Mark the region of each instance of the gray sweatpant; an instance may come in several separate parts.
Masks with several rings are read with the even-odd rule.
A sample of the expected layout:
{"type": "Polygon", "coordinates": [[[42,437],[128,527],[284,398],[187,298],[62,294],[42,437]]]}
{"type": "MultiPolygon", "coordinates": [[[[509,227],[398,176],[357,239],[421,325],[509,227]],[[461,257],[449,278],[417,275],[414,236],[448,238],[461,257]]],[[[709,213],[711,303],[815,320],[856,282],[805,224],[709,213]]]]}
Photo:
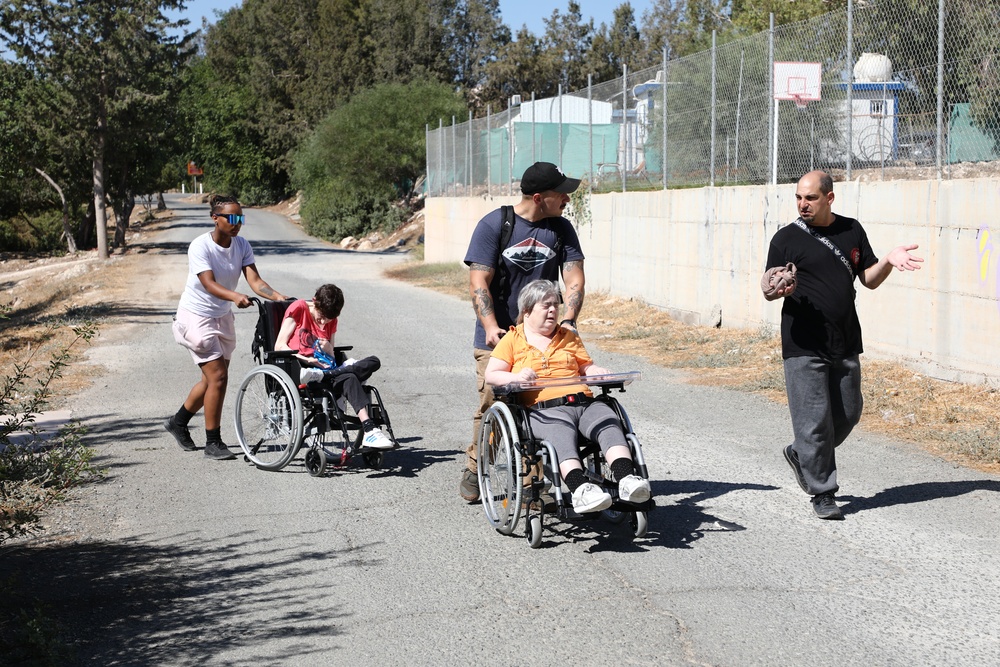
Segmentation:
{"type": "Polygon", "coordinates": [[[783,360],[787,395],[794,435],[793,449],[798,459],[807,486],[813,495],[838,490],[835,450],[848,436],[861,417],[863,406],[859,357],[855,356],[840,360],[825,360],[818,357],[794,357],[783,360]]]}
{"type": "Polygon", "coordinates": [[[555,450],[560,463],[569,459],[581,459],[577,445],[578,433],[582,434],[591,441],[596,441],[605,455],[611,447],[618,445],[626,446],[627,442],[616,413],[606,404],[600,401],[594,401],[584,406],[567,404],[562,406],[540,409],[531,409],[529,418],[533,437],[548,440],[555,450]]]}

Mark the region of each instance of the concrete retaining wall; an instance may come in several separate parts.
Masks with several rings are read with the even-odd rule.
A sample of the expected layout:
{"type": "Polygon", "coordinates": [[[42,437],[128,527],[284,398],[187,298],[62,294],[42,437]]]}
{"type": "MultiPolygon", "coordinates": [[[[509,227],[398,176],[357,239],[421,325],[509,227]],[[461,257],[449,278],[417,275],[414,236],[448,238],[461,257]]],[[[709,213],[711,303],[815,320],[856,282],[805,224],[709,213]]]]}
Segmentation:
{"type": "MultiPolygon", "coordinates": [[[[903,181],[835,184],[834,211],[862,220],[878,257],[900,244],[916,243],[925,262],[921,272],[894,273],[874,292],[858,284],[858,305],[868,355],[899,359],[934,377],[1000,386],[1000,193],[1000,179],[941,181],[903,181]]],[[[770,239],[779,226],[795,220],[794,185],[705,188],[637,193],[595,195],[590,198],[591,222],[578,229],[586,258],[587,287],[626,297],[638,296],[687,322],[735,327],[777,326],[781,302],[767,303],[758,290],[770,239]]],[[[427,201],[425,223],[426,262],[461,262],[475,223],[486,213],[503,204],[515,203],[519,197],[433,199],[427,201]]]]}

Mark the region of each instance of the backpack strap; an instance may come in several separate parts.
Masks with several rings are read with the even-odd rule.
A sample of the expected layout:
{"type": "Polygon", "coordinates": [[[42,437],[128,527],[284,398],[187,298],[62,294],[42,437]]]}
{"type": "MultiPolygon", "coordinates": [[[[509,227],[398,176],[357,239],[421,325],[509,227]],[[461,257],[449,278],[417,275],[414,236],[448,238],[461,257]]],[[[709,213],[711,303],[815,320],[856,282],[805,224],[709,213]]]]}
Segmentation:
{"type": "Polygon", "coordinates": [[[495,268],[499,282],[499,293],[496,301],[506,304],[510,289],[508,270],[502,256],[513,235],[515,221],[514,206],[501,206],[501,219],[495,268]]]}

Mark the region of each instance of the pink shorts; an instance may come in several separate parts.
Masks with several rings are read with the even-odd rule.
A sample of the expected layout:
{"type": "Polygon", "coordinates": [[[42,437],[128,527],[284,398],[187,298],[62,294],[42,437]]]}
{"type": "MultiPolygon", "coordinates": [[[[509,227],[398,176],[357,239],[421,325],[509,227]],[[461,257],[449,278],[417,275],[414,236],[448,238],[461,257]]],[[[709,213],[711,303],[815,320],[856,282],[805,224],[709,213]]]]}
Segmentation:
{"type": "Polygon", "coordinates": [[[179,307],[174,319],[173,330],[175,341],[188,349],[195,363],[199,365],[220,358],[228,360],[231,358],[236,346],[235,319],[232,312],[218,318],[202,317],[179,307]]]}

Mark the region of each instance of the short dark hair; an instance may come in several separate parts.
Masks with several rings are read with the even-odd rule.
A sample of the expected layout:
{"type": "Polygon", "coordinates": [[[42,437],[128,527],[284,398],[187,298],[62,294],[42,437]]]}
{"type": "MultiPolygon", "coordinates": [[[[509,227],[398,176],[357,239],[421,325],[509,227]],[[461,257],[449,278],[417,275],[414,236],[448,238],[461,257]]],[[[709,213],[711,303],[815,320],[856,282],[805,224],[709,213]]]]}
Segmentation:
{"type": "Polygon", "coordinates": [[[342,290],[334,284],[324,284],[316,290],[313,301],[315,306],[322,316],[330,320],[337,319],[340,315],[345,302],[344,296],[342,290]]]}
{"type": "Polygon", "coordinates": [[[218,213],[224,206],[234,204],[242,208],[242,206],[235,196],[212,194],[209,199],[210,209],[212,214],[218,213]]]}

